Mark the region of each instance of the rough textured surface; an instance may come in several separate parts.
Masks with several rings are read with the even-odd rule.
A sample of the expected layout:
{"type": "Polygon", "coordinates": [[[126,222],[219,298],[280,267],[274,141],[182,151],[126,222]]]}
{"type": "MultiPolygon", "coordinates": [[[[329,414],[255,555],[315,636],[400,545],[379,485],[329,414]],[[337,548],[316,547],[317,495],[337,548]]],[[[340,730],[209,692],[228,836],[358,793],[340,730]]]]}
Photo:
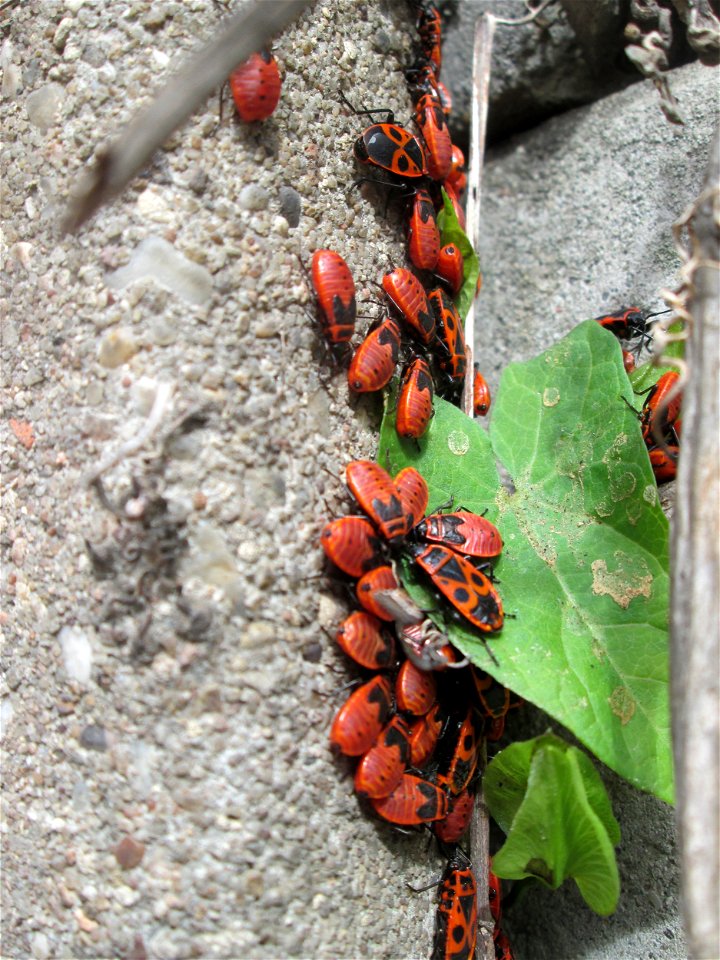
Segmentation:
{"type": "MultiPolygon", "coordinates": [[[[493,69],[488,120],[488,138],[491,143],[531,126],[554,114],[591,101],[638,80],[639,76],[623,55],[620,4],[615,0],[594,0],[584,8],[592,7],[593,16],[578,17],[583,27],[580,40],[571,26],[566,11],[556,4],[540,14],[536,22],[516,26],[498,25],[493,44],[493,69]]],[[[472,65],[475,22],[485,11],[506,19],[521,19],[529,11],[523,0],[460,0],[447,22],[442,79],[452,90],[454,107],[451,128],[458,142],[468,141],[472,65]]]]}
{"type": "Polygon", "coordinates": [[[319,245],[343,251],[366,297],[390,262],[403,262],[403,240],[397,213],[382,218],[383,196],[350,194],[352,141],[360,125],[334,98],[340,84],[361,102],[375,102],[382,69],[384,101],[402,117],[411,109],[401,72],[385,74],[383,56],[409,61],[410,30],[404,4],[321,3],[275,45],[285,84],[276,116],[261,126],[244,127],[228,116],[219,128],[217,99],[176,135],[138,182],[73,238],[60,238],[55,225],[73,178],[101,140],[114,133],[195,44],[220,23],[216,3],[68,3],[15,9],[10,38],[14,97],[4,101],[3,273],[5,410],[2,423],[5,577],[12,605],[5,613],[4,750],[3,955],[15,957],[337,957],[426,955],[432,939],[432,891],[414,896],[404,883],[432,878],[440,863],[423,836],[400,836],[372,821],[353,796],[349,764],[330,756],[328,727],[353,671],[325,634],[342,616],[347,598],[324,579],[317,535],[324,516],[348,508],[340,473],[347,459],[374,454],[378,411],[373,401],[349,405],[343,376],[332,378],[316,329],[303,310],[309,295],[298,262],[319,245]],[[108,473],[105,486],[121,517],[106,510],[84,483],[89,469],[140,429],[150,411],[158,382],[172,383],[174,395],[152,444],[108,473]]]}
{"type": "MultiPolygon", "coordinates": [[[[348,505],[338,474],[346,460],[374,453],[378,408],[366,400],[350,407],[342,376],[323,384],[329,365],[303,307],[308,293],[297,259],[322,245],[344,252],[364,292],[403,252],[398,216],[382,217],[383,198],[346,192],[355,170],[348,158],[358,124],[332,98],[339,83],[360,102],[375,103],[382,74],[382,99],[402,117],[410,112],[401,76],[385,66],[410,59],[406,5],[322,2],[275,45],[286,83],[278,112],[260,128],[218,121],[213,102],[168,144],[142,178],[75,238],[60,238],[56,225],[72,180],[103,138],[112,135],[220,17],[217,3],[66,2],[14,9],[4,64],[3,333],[4,408],[0,461],[4,485],[3,576],[12,604],[1,616],[5,635],[0,710],[4,731],[3,955],[15,957],[396,957],[427,956],[432,935],[434,891],[411,895],[404,882],[426,882],[440,864],[424,837],[399,836],[370,820],[352,795],[349,764],[330,757],[326,731],[352,672],[326,635],[345,610],[345,597],[324,579],[316,540],[321,518],[348,505]],[[110,511],[84,483],[90,470],[143,426],[160,382],[175,390],[153,442],[107,474],[110,511]],[[132,260],[152,273],[123,287],[117,276],[132,260]]],[[[703,125],[670,132],[654,109],[653,91],[626,93],[628,155],[621,167],[607,159],[608,128],[621,109],[608,103],[550,125],[538,156],[521,140],[488,172],[487,231],[498,239],[487,263],[480,360],[526,356],[572,326],[579,297],[585,316],[614,298],[656,302],[656,250],[663,248],[664,277],[672,274],[666,227],[676,207],[657,198],[658,171],[677,158],[668,178],[679,184],[699,151],[703,125]],[[612,253],[625,267],[613,286],[597,269],[597,220],[607,219],[616,194],[612,171],[623,172],[624,204],[612,253]],[[564,162],[569,140],[581,160],[565,172],[563,205],[549,213],[553,164],[564,162]],[[573,198],[572,178],[597,181],[598,192],[573,198]],[[569,236],[577,243],[562,262],[552,261],[569,236]],[[578,263],[596,268],[577,288],[578,263]],[[627,276],[648,271],[647,285],[633,286],[627,276]]],[[[644,924],[629,906],[624,921],[593,922],[584,908],[540,895],[517,928],[520,957],[537,957],[539,929],[552,956],[571,910],[574,942],[603,943],[606,957],[635,957],[621,940],[644,924]]],[[[652,898],[659,859],[672,866],[665,832],[649,862],[628,857],[624,880],[652,898]]],[[[619,784],[619,818],[658,837],[656,806],[619,784]]]]}

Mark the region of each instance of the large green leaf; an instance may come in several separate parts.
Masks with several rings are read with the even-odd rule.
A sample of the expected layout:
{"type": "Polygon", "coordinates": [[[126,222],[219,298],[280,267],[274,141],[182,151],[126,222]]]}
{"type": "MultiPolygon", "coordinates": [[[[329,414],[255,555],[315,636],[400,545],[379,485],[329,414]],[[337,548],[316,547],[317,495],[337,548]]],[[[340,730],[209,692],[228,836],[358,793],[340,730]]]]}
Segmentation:
{"type": "MultiPolygon", "coordinates": [[[[671,802],[673,792],[668,699],[668,524],[658,503],[657,490],[638,422],[621,397],[634,401],[617,340],[594,321],[587,321],[539,358],[507,367],[496,398],[489,434],[455,407],[438,399],[428,433],[418,442],[398,439],[390,411],[383,420],[379,459],[394,472],[409,464],[417,467],[429,483],[431,511],[450,497],[473,513],[485,510],[499,528],[506,546],[495,568],[507,616],[500,634],[481,636],[471,628],[447,623],[446,630],[465,655],[513,691],[542,708],[573,732],[596,756],[635,785],[671,802]],[[495,465],[498,459],[510,474],[511,488],[502,485],[495,465]]],[[[419,589],[412,564],[403,565],[403,581],[419,602],[432,606],[427,591],[419,589]]]]}
{"type": "Polygon", "coordinates": [[[517,880],[533,876],[554,889],[568,878],[573,878],[589,906],[601,915],[609,915],[616,908],[619,895],[619,877],[613,847],[620,841],[620,832],[600,777],[583,753],[550,733],[530,741],[513,744],[497,755],[488,766],[484,781],[485,797],[491,814],[507,834],[506,842],[493,857],[493,869],[500,877],[517,880]]]}

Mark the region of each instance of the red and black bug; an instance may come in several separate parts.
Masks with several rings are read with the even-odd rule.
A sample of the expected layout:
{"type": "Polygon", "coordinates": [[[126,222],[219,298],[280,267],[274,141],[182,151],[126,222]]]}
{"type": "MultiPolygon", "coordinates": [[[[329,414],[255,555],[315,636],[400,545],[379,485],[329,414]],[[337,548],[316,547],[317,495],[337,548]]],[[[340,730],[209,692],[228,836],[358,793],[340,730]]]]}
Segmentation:
{"type": "Polygon", "coordinates": [[[356,769],[354,781],[355,790],[358,795],[365,798],[379,798],[388,796],[399,783],[410,760],[409,728],[405,719],[395,716],[380,734],[377,741],[361,760],[356,769]]]}
{"type": "Polygon", "coordinates": [[[436,181],[445,181],[451,169],[452,153],[452,143],[444,112],[439,98],[428,93],[421,96],[416,105],[414,117],[416,125],[422,134],[425,145],[425,156],[429,176],[436,181]]]}
{"type": "Polygon", "coordinates": [[[450,297],[440,288],[436,288],[427,295],[435,314],[437,338],[441,348],[441,356],[438,362],[440,369],[444,371],[455,384],[464,379],[467,368],[464,331],[460,316],[450,297]]]}
{"type": "Polygon", "coordinates": [[[414,716],[422,716],[428,713],[435,703],[437,696],[437,686],[433,674],[419,669],[410,660],[406,660],[401,666],[396,679],[395,690],[397,708],[414,716]]]}
{"type": "Polygon", "coordinates": [[[486,727],[486,738],[498,740],[504,729],[504,719],[510,710],[521,707],[524,702],[522,698],[513,695],[511,691],[479,668],[472,667],[471,671],[477,703],[477,708],[482,716],[487,720],[486,727]],[[494,721],[502,721],[501,724],[494,721]]]}
{"type": "Polygon", "coordinates": [[[408,270],[403,268],[397,268],[390,273],[383,276],[382,286],[388,297],[402,315],[405,322],[423,344],[429,344],[435,334],[436,324],[436,319],[422,285],[418,279],[408,270]]]}
{"type": "Polygon", "coordinates": [[[453,796],[461,793],[469,784],[477,768],[479,747],[482,730],[480,722],[476,719],[473,709],[469,708],[462,720],[455,719],[445,729],[438,748],[438,764],[437,781],[439,786],[446,787],[453,796]]]}
{"type": "Polygon", "coordinates": [[[460,621],[465,619],[482,631],[487,632],[501,629],[503,622],[503,612],[501,599],[489,579],[472,565],[470,561],[444,546],[417,544],[411,546],[410,551],[419,567],[429,576],[433,584],[449,601],[453,608],[453,616],[460,621]]]}
{"type": "Polygon", "coordinates": [[[679,446],[669,445],[666,450],[658,447],[649,451],[649,455],[651,464],[656,481],[658,485],[668,482],[676,478],[677,470],[677,460],[679,453],[679,446]]]}
{"type": "Polygon", "coordinates": [[[387,565],[372,569],[357,581],[356,592],[358,599],[363,608],[381,620],[391,622],[393,618],[378,601],[375,595],[378,591],[392,590],[399,586],[391,566],[387,565]]]}
{"type": "Polygon", "coordinates": [[[395,476],[394,482],[400,496],[408,520],[409,530],[416,526],[425,514],[429,499],[429,492],[427,484],[421,474],[414,467],[406,467],[395,476]]]}
{"type": "Polygon", "coordinates": [[[467,787],[457,795],[449,798],[449,809],[447,817],[443,820],[435,822],[433,828],[436,835],[441,842],[451,844],[459,841],[467,829],[471,818],[474,804],[474,794],[467,787]]]}
{"type": "Polygon", "coordinates": [[[636,368],[636,360],[634,354],[628,351],[623,350],[622,353],[623,363],[625,371],[629,374],[633,372],[636,368]]]}
{"type": "Polygon", "coordinates": [[[660,377],[650,390],[644,402],[640,418],[643,438],[647,444],[654,445],[658,439],[666,437],[675,422],[680,414],[682,402],[682,392],[675,392],[680,378],[678,373],[674,371],[668,371],[660,377]]]}
{"type": "Polygon", "coordinates": [[[254,53],[242,64],[233,70],[230,75],[229,82],[234,102],[238,113],[242,120],[248,122],[266,119],[273,113],[279,100],[281,85],[281,78],[277,64],[270,51],[264,50],[259,53],[254,53]]]}
{"type": "Polygon", "coordinates": [[[475,417],[484,416],[488,413],[491,403],[491,396],[489,387],[485,379],[478,369],[476,369],[473,384],[473,408],[475,417]]]}
{"type": "Polygon", "coordinates": [[[450,243],[441,248],[438,255],[434,273],[447,283],[453,295],[457,294],[462,287],[464,274],[464,260],[461,252],[456,244],[450,243]]]}
{"type": "Polygon", "coordinates": [[[450,860],[442,878],[437,909],[436,932],[431,960],[473,960],[477,936],[477,890],[476,883],[469,860],[458,852],[450,860]]]}
{"type": "Polygon", "coordinates": [[[424,56],[434,68],[436,77],[440,76],[442,61],[441,45],[442,41],[442,20],[439,10],[433,4],[423,3],[420,8],[417,27],[424,56]]]}
{"type": "Polygon", "coordinates": [[[433,413],[434,386],[431,373],[427,363],[423,359],[418,357],[405,369],[398,396],[396,414],[396,430],[400,437],[418,439],[424,435],[433,413]]]}
{"type": "Polygon", "coordinates": [[[506,934],[502,931],[498,929],[494,935],[494,947],[496,960],[514,960],[514,956],[510,942],[506,934]]]}
{"type": "Polygon", "coordinates": [[[446,118],[448,120],[452,112],[453,101],[452,96],[449,90],[441,81],[437,80],[437,92],[439,100],[446,118]]]}
{"type": "Polygon", "coordinates": [[[408,256],[413,265],[420,270],[433,270],[437,262],[440,249],[440,234],[437,224],[435,211],[432,200],[427,190],[418,188],[414,193],[410,201],[409,213],[407,226],[408,256]]]}
{"type": "Polygon", "coordinates": [[[391,711],[392,703],[392,694],[390,682],[385,676],[377,675],[354,691],[336,715],[331,728],[330,741],[344,754],[350,756],[358,756],[367,752],[374,744],[391,711]]]}
{"type": "Polygon", "coordinates": [[[351,493],[363,510],[375,524],[384,538],[391,542],[406,535],[409,531],[408,515],[397,487],[390,475],[377,462],[366,460],[357,460],[349,463],[345,469],[346,483],[351,493]]]}
{"type": "Polygon", "coordinates": [[[371,799],[370,802],[377,814],[384,819],[394,824],[407,826],[423,824],[443,819],[447,815],[448,807],[448,800],[445,792],[429,781],[408,773],[404,773],[398,785],[389,796],[379,799],[371,799]]]}
{"type": "Polygon", "coordinates": [[[351,339],[355,329],[356,311],[355,285],[350,271],[344,259],[333,250],[318,250],[313,254],[311,273],[313,286],[319,307],[322,330],[329,343],[333,346],[346,344],[351,339]]]}
{"type": "Polygon", "coordinates": [[[373,567],[378,566],[382,561],[380,553],[380,541],[372,524],[365,517],[347,516],[336,519],[325,525],[321,534],[320,543],[328,558],[345,573],[355,577],[359,577],[373,567]]]}
{"type": "Polygon", "coordinates": [[[443,184],[446,193],[451,202],[460,227],[464,232],[466,228],[466,219],[465,214],[459,199],[459,195],[456,189],[446,180],[443,184]]]}
{"type": "Polygon", "coordinates": [[[501,884],[499,879],[489,868],[488,875],[488,898],[491,914],[497,928],[501,922],[502,915],[501,894],[501,884]]]}
{"type": "Polygon", "coordinates": [[[438,513],[428,516],[417,525],[416,530],[419,536],[428,541],[439,543],[452,549],[465,556],[488,558],[499,556],[503,546],[501,535],[495,526],[483,516],[464,511],[458,511],[453,513],[438,513]]]}
{"type": "Polygon", "coordinates": [[[409,737],[410,747],[410,761],[413,767],[422,768],[432,756],[438,742],[443,725],[443,720],[439,704],[436,704],[427,715],[411,724],[409,737]]]}
{"type": "Polygon", "coordinates": [[[464,192],[467,184],[467,177],[465,171],[465,158],[463,152],[460,147],[453,145],[451,159],[450,171],[446,179],[446,185],[449,185],[456,193],[458,197],[464,192]]]}
{"type": "Polygon", "coordinates": [[[627,340],[633,340],[640,336],[646,336],[646,316],[640,308],[634,307],[625,307],[616,312],[598,316],[594,318],[600,325],[614,334],[618,339],[627,340]]]}
{"type": "Polygon", "coordinates": [[[395,658],[395,644],[393,638],[383,630],[381,620],[366,611],[355,611],[346,618],[338,629],[336,636],[338,644],[347,655],[362,667],[372,670],[380,670],[389,666],[395,658]]]}
{"type": "Polygon", "coordinates": [[[354,354],[348,370],[348,383],[351,390],[355,393],[373,392],[384,388],[392,377],[397,364],[401,341],[400,329],[393,319],[388,317],[369,332],[354,354]]]}

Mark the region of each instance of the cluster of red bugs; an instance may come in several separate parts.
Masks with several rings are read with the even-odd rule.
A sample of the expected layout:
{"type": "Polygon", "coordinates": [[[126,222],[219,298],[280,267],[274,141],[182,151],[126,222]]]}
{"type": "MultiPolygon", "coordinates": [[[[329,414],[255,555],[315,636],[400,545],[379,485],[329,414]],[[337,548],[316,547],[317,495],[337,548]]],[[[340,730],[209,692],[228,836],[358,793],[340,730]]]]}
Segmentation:
{"type": "MultiPolygon", "coordinates": [[[[462,511],[425,516],[429,494],[424,479],[411,467],[392,478],[376,463],[355,460],[346,470],[347,485],[366,515],[340,518],[326,525],[320,539],[327,556],[344,574],[357,579],[356,596],[362,608],[348,615],[336,634],[341,649],[372,677],[356,689],[335,716],[329,739],[343,754],[359,758],[354,780],[356,792],[388,823],[405,826],[431,825],[441,845],[457,845],[470,821],[481,738],[500,739],[508,710],[520,705],[503,686],[459,657],[444,635],[400,587],[393,563],[403,551],[450,605],[449,614],[485,634],[503,627],[503,606],[491,579],[472,560],[497,558],[503,546],[500,534],[486,518],[462,511]]],[[[420,56],[407,73],[414,104],[414,121],[422,139],[394,123],[392,114],[367,128],[355,141],[355,158],[408,185],[407,251],[414,269],[441,282],[424,284],[410,269],[397,268],[383,276],[381,286],[394,312],[373,326],[349,361],[348,386],[357,394],[382,390],[392,378],[402,350],[407,356],[397,403],[396,426],[401,437],[420,439],[431,421],[436,380],[445,396],[456,399],[462,389],[467,367],[463,323],[453,301],[463,284],[464,260],[456,244],[442,245],[435,212],[442,202],[442,185],[464,230],[465,218],[459,199],[466,186],[463,151],[452,144],[447,124],[452,98],[441,80],[441,18],[437,9],[425,1],[417,3],[420,56]]],[[[477,936],[477,892],[470,861],[455,847],[440,883],[433,959],[472,960],[477,936]]],[[[355,284],[345,260],[333,250],[317,250],[312,257],[311,274],[322,331],[338,363],[348,355],[357,315],[355,284]]],[[[280,96],[281,79],[274,57],[267,51],[254,54],[231,74],[230,86],[239,116],[248,123],[272,115],[280,96]]],[[[474,381],[474,410],[477,417],[488,413],[491,392],[478,371],[474,381]]],[[[496,940],[497,956],[512,960],[509,944],[501,951],[496,940]]],[[[499,905],[498,882],[491,890],[499,905]]]]}
{"type": "MultiPolygon", "coordinates": [[[[673,480],[676,476],[681,430],[681,414],[682,393],[678,390],[679,374],[669,370],[647,391],[641,411],[635,411],[639,417],[643,438],[648,448],[650,460],[656,482],[660,484],[673,480]]],[[[595,318],[598,322],[621,340],[630,342],[637,341],[641,349],[651,338],[647,330],[647,315],[638,307],[628,307],[614,313],[595,318]]],[[[635,356],[633,352],[623,350],[624,367],[630,374],[635,368],[635,356]]]]}
{"type": "MultiPolygon", "coordinates": [[[[355,114],[385,113],[384,122],[370,124],[355,141],[354,154],[358,161],[386,175],[388,184],[401,185],[407,197],[407,249],[412,268],[398,267],[383,275],[380,284],[388,305],[387,316],[373,324],[350,358],[347,381],[352,394],[364,394],[384,389],[392,379],[401,355],[404,361],[396,411],[396,428],[401,437],[418,440],[425,433],[432,415],[435,390],[452,401],[460,395],[467,370],[463,323],[452,298],[462,287],[464,271],[463,256],[455,243],[442,246],[436,211],[442,201],[440,186],[452,200],[460,223],[464,226],[464,215],[458,199],[466,184],[463,152],[452,144],[447,123],[451,97],[438,78],[440,25],[439,12],[428,4],[419,4],[419,26],[422,54],[407,73],[415,105],[414,118],[419,136],[396,124],[390,111],[357,111],[342,97],[355,114]]],[[[345,260],[334,250],[315,250],[311,272],[321,329],[338,362],[349,354],[357,313],[354,281],[345,260]]],[[[490,408],[490,392],[483,377],[475,373],[475,414],[482,417],[490,408]]]]}
{"type": "MultiPolygon", "coordinates": [[[[327,556],[342,573],[356,580],[353,591],[362,609],[352,612],[338,628],[336,638],[341,650],[372,676],[357,688],[336,713],[329,740],[342,754],[359,758],[354,777],[355,790],[381,819],[402,827],[430,826],[443,848],[457,844],[468,827],[474,803],[474,783],[482,737],[496,741],[503,733],[507,713],[522,703],[487,674],[462,659],[443,633],[401,587],[395,570],[398,560],[410,561],[444,605],[442,618],[459,622],[485,636],[503,627],[503,607],[487,565],[503,551],[500,533],[487,518],[461,510],[426,515],[429,489],[421,475],[409,466],[392,478],[377,462],[352,461],[346,468],[346,484],[364,514],[338,518],[325,525],[319,540],[327,556]]],[[[462,854],[455,849],[441,884],[434,957],[472,956],[476,937],[475,880],[462,854]],[[473,909],[467,911],[465,879],[472,878],[473,909]],[[459,936],[470,952],[458,953],[459,936]]]]}

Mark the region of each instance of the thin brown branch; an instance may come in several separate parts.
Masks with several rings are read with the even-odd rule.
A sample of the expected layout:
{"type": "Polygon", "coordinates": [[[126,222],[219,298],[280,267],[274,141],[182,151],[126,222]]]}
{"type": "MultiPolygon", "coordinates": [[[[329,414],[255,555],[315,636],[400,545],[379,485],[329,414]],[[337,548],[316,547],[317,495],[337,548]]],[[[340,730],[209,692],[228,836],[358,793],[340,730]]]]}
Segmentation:
{"type": "Polygon", "coordinates": [[[97,150],[94,166],[81,184],[76,185],[73,198],[62,222],[63,231],[74,232],[104,204],[120,193],[147,165],[152,155],[192,114],[227,77],[232,69],[262,47],[300,15],[313,0],[248,0],[236,14],[221,24],[212,40],[191,57],[176,75],[171,78],[152,103],[138,114],[113,142],[97,150]]]}

